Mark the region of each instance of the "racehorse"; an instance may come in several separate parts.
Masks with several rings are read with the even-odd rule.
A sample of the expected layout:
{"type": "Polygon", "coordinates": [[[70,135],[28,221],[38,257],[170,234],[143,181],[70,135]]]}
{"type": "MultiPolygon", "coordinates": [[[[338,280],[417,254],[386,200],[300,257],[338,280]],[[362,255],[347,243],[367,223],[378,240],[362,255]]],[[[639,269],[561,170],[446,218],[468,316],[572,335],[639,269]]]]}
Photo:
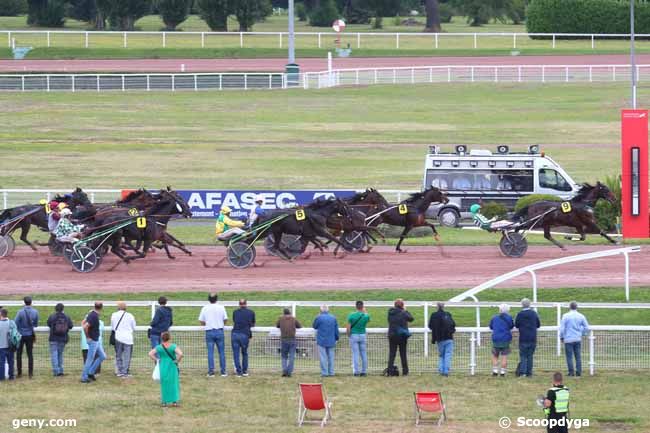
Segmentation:
{"type": "MultiPolygon", "coordinates": [[[[293,209],[289,211],[282,211],[289,213],[286,217],[272,224],[269,229],[273,235],[274,239],[273,249],[283,258],[290,260],[289,254],[282,248],[281,244],[282,234],[300,235],[301,249],[303,252],[310,241],[322,250],[323,246],[317,237],[321,237],[335,243],[339,246],[343,246],[339,240],[326,229],[328,217],[339,213],[349,226],[355,226],[350,209],[341,199],[318,200],[301,208],[293,209]]],[[[274,216],[278,216],[277,212],[274,216]]]]}
{"type": "Polygon", "coordinates": [[[617,241],[608,236],[597,224],[594,212],[594,207],[599,199],[603,199],[613,204],[618,200],[605,184],[598,182],[593,186],[585,182],[575,196],[569,202],[545,201],[539,201],[523,208],[514,215],[513,220],[523,222],[533,220],[537,218],[541,219],[534,225],[540,225],[544,231],[544,237],[555,245],[564,250],[566,248],[551,236],[551,228],[559,226],[574,227],[580,236],[579,240],[584,242],[587,233],[597,233],[613,244],[617,244],[617,241]]]}
{"type": "MultiPolygon", "coordinates": [[[[32,250],[37,251],[36,246],[28,241],[27,236],[33,224],[42,230],[48,233],[48,214],[49,212],[48,203],[36,205],[25,205],[5,210],[0,216],[0,235],[10,235],[19,228],[21,229],[20,240],[29,246],[32,250]],[[13,222],[9,223],[10,220],[14,220],[13,222]]],[[[78,206],[87,205],[91,204],[87,194],[77,187],[72,193],[64,196],[57,195],[54,200],[65,203],[72,209],[78,206]]]]}
{"type": "MultiPolygon", "coordinates": [[[[346,220],[339,215],[333,215],[328,218],[327,223],[327,227],[339,233],[343,231],[343,237],[347,234],[353,236],[361,236],[366,240],[366,244],[372,243],[377,244],[377,239],[370,233],[373,232],[383,239],[384,237],[376,226],[370,226],[366,225],[367,218],[376,213],[380,209],[388,208],[388,204],[383,196],[372,188],[368,188],[364,192],[358,193],[351,197],[342,198],[342,201],[347,204],[351,211],[353,225],[344,223],[346,220]]],[[[368,246],[366,250],[359,250],[359,252],[369,252],[372,247],[368,246]]],[[[335,252],[340,248],[337,245],[335,252]]]]}
{"type": "Polygon", "coordinates": [[[434,225],[426,221],[426,212],[431,204],[435,202],[446,204],[449,200],[445,194],[439,189],[434,186],[424,191],[412,194],[407,199],[402,201],[396,205],[390,205],[385,201],[379,208],[375,218],[370,225],[374,226],[382,223],[390,225],[405,227],[395,248],[398,253],[407,252],[401,249],[401,245],[404,239],[411,230],[416,227],[426,226],[431,228],[435,240],[439,242],[439,235],[434,225]]]}

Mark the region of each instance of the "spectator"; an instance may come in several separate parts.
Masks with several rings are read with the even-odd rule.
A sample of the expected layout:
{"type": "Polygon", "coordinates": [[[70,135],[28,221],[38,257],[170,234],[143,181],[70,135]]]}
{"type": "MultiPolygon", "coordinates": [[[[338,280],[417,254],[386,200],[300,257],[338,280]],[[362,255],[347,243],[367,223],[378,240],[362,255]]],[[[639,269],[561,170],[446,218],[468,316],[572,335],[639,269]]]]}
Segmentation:
{"type": "Polygon", "coordinates": [[[34,330],[38,326],[39,316],[38,311],[31,307],[32,303],[32,298],[27,295],[24,299],[24,306],[17,314],[15,318],[17,329],[21,337],[16,356],[17,376],[19,379],[22,375],[22,357],[23,349],[26,348],[28,363],[28,372],[29,378],[33,378],[33,347],[36,337],[34,330]]]}
{"type": "Polygon", "coordinates": [[[208,355],[208,377],[214,377],[214,345],[216,345],[219,353],[220,371],[222,378],[227,376],[226,368],[224,327],[227,322],[228,317],[225,308],[217,303],[218,298],[217,294],[210,294],[208,297],[209,304],[204,306],[201,311],[198,319],[201,325],[205,327],[205,337],[208,355]]]}
{"type": "Polygon", "coordinates": [[[130,313],[126,311],[127,307],[125,302],[121,301],[117,303],[118,310],[111,315],[111,328],[115,334],[115,348],[116,356],[115,360],[116,368],[116,376],[124,378],[131,377],[129,370],[133,351],[134,339],[134,333],[136,326],[136,322],[134,316],[130,313]]]}
{"type": "Polygon", "coordinates": [[[153,360],[159,362],[161,397],[161,405],[165,407],[170,403],[173,407],[177,407],[180,400],[180,393],[179,364],[183,357],[183,353],[175,344],[171,343],[171,337],[169,332],[163,332],[161,335],[162,342],[149,352],[149,357],[153,360]]]}
{"type": "Polygon", "coordinates": [[[55,307],[55,313],[48,317],[47,324],[50,329],[49,339],[50,353],[53,374],[55,377],[64,376],[64,371],[63,367],[64,361],[64,349],[69,340],[69,332],[73,327],[73,323],[69,316],[64,313],[64,304],[58,303],[55,307]]]}
{"type": "Polygon", "coordinates": [[[291,377],[293,371],[296,348],[296,329],[303,327],[298,320],[291,315],[291,311],[287,308],[284,308],[282,317],[280,316],[275,326],[280,329],[281,348],[282,368],[282,377],[291,377]]]}
{"type": "Polygon", "coordinates": [[[88,346],[88,351],[81,378],[81,383],[88,383],[96,380],[95,374],[103,361],[106,357],[102,346],[100,342],[100,322],[99,318],[103,309],[103,304],[100,302],[95,302],[94,310],[90,312],[82,323],[82,326],[86,335],[86,339],[88,346]]]}
{"type": "Polygon", "coordinates": [[[320,313],[313,322],[312,326],[316,333],[316,341],[318,346],[319,352],[321,372],[321,377],[334,376],[335,360],[335,351],[336,343],[339,339],[338,323],[335,317],[329,313],[329,309],[327,305],[320,306],[320,313]]]}
{"type": "Polygon", "coordinates": [[[239,299],[239,309],[233,312],[233,328],[231,336],[231,341],[236,372],[238,377],[248,377],[248,349],[249,341],[252,336],[251,328],[255,327],[255,313],[251,310],[247,308],[247,303],[246,299],[239,299]],[[240,351],[242,360],[240,364],[240,351]]]}
{"type": "Polygon", "coordinates": [[[544,407],[544,411],[549,421],[547,428],[547,433],[568,433],[568,418],[570,390],[562,384],[563,380],[562,374],[559,371],[553,374],[553,387],[549,389],[543,403],[544,407]],[[550,423],[551,418],[552,419],[556,420],[556,425],[552,427],[550,423]]]}
{"type": "Polygon", "coordinates": [[[492,317],[489,326],[492,331],[492,340],[493,344],[492,353],[492,376],[500,375],[505,377],[507,366],[507,357],[510,353],[510,343],[512,339],[512,335],[511,331],[514,326],[513,319],[508,313],[510,305],[504,304],[499,305],[499,314],[492,317]],[[500,372],[498,366],[500,356],[501,358],[501,365],[500,372]]]}
{"type": "Polygon", "coordinates": [[[363,301],[356,301],[356,311],[350,314],[347,319],[347,331],[349,338],[353,359],[353,375],[364,377],[367,375],[367,367],[368,363],[367,354],[367,342],[366,327],[371,318],[365,309],[363,301]]]}
{"type": "Polygon", "coordinates": [[[159,345],[161,340],[161,334],[168,331],[173,324],[173,313],[171,308],[166,306],[167,304],[167,298],[164,296],[160,296],[158,300],[159,307],[158,307],[150,324],[150,340],[152,349],[159,345]]]}
{"type": "Polygon", "coordinates": [[[414,320],[411,314],[406,309],[403,299],[397,299],[394,303],[394,307],[390,308],[388,312],[388,324],[389,354],[388,367],[389,371],[397,369],[394,364],[398,347],[399,349],[400,357],[402,368],[402,375],[406,377],[409,373],[407,355],[407,343],[410,336],[410,332],[408,328],[408,323],[414,320]]]}
{"type": "MultiPolygon", "coordinates": [[[[82,326],[80,336],[80,341],[84,366],[87,359],[88,349],[89,349],[88,345],[85,331],[82,326]]],[[[103,320],[99,319],[99,335],[98,344],[102,347],[102,351],[104,351],[103,346],[103,333],[105,325],[103,320]]],[[[101,373],[101,366],[100,364],[94,374],[97,375],[101,373]]],[[[96,352],[95,359],[99,358],[99,353],[96,352]]],[[[87,320],[87,314],[83,320],[87,320]]]]}
{"type": "Polygon", "coordinates": [[[581,356],[581,345],[582,337],[589,333],[589,325],[584,315],[577,311],[577,302],[573,301],[570,304],[570,311],[562,316],[560,328],[560,336],[565,348],[565,352],[569,376],[581,376],[582,371],[581,356]],[[575,371],[574,369],[573,359],[575,355],[575,371]]]}
{"type": "Polygon", "coordinates": [[[14,379],[14,353],[12,349],[10,340],[12,334],[16,327],[15,323],[8,318],[8,311],[4,308],[0,308],[0,381],[4,381],[5,379],[12,380],[14,379]],[[7,370],[8,376],[5,375],[5,364],[7,364],[7,370]]]}
{"type": "Polygon", "coordinates": [[[439,367],[438,365],[439,374],[446,377],[449,375],[454,346],[453,334],[455,333],[455,323],[450,313],[444,311],[444,303],[438,301],[437,306],[437,311],[431,314],[429,321],[428,326],[432,334],[432,344],[437,344],[439,356],[439,367]]]}
{"type": "Polygon", "coordinates": [[[468,190],[472,189],[472,185],[468,175],[466,175],[460,174],[462,175],[457,175],[452,182],[452,188],[455,190],[468,190]]]}
{"type": "Polygon", "coordinates": [[[516,376],[522,376],[531,377],[533,368],[533,357],[536,347],[537,330],[541,325],[538,314],[530,308],[530,299],[524,298],[521,303],[523,309],[518,313],[515,319],[515,326],[519,332],[519,348],[520,362],[516,372],[516,376]]]}

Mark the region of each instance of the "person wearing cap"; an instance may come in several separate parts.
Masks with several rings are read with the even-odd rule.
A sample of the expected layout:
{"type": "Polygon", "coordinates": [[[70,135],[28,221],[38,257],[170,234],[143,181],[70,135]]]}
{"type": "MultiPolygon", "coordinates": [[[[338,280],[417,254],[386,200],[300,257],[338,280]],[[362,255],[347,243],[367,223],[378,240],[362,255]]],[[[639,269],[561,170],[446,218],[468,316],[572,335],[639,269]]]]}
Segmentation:
{"type": "Polygon", "coordinates": [[[499,220],[498,222],[496,217],[489,219],[480,213],[481,208],[481,204],[473,204],[470,208],[470,212],[472,213],[472,217],[475,225],[479,227],[484,230],[490,231],[497,230],[502,227],[512,224],[512,222],[508,220],[499,220]]]}
{"type": "Polygon", "coordinates": [[[70,221],[70,217],[72,213],[70,209],[66,207],[60,211],[60,219],[57,227],[55,233],[54,233],[58,241],[63,242],[77,242],[81,236],[81,233],[84,227],[83,225],[75,225],[70,221]]]}
{"type": "Polygon", "coordinates": [[[264,197],[259,194],[255,196],[255,204],[251,210],[249,214],[248,221],[248,226],[251,227],[262,217],[266,216],[266,211],[262,207],[264,201],[264,197]]]}
{"type": "Polygon", "coordinates": [[[242,221],[234,220],[229,217],[231,210],[228,206],[224,205],[221,209],[216,224],[216,229],[215,233],[218,240],[225,241],[231,238],[232,236],[244,233],[244,230],[241,228],[245,225],[242,221]]]}
{"type": "Polygon", "coordinates": [[[48,230],[51,234],[55,234],[60,218],[59,207],[60,203],[52,199],[49,204],[50,211],[48,215],[48,230]]]}

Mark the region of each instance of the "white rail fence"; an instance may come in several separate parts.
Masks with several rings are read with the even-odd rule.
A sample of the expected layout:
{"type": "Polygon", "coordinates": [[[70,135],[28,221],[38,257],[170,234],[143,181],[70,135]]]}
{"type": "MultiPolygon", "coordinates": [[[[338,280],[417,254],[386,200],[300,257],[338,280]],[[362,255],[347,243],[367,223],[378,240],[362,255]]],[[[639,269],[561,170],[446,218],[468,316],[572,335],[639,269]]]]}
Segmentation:
{"type": "MultiPolygon", "coordinates": [[[[121,48],[219,48],[228,47],[251,48],[284,48],[287,44],[288,32],[162,32],[140,31],[131,32],[109,31],[35,30],[1,30],[0,35],[6,36],[7,46],[28,45],[36,47],[121,48]]],[[[630,34],[535,33],[513,32],[446,33],[344,32],[341,36],[342,43],[353,48],[398,49],[421,48],[443,49],[447,48],[470,48],[474,49],[489,48],[516,49],[528,46],[555,48],[559,45],[571,43],[573,47],[596,49],[602,44],[610,41],[630,38],[630,34]],[[579,44],[572,43],[577,40],[579,44]]],[[[329,48],[334,46],[337,34],[333,32],[295,32],[298,48],[329,48]]],[[[642,45],[650,34],[635,34],[642,45]]]]}
{"type": "MultiPolygon", "coordinates": [[[[0,74],[0,91],[26,92],[31,91],[67,91],[71,92],[88,91],[96,92],[109,91],[180,91],[285,89],[299,87],[306,89],[319,89],[340,86],[356,86],[396,84],[491,83],[585,83],[626,82],[630,80],[631,67],[627,65],[513,65],[475,66],[452,65],[446,66],[345,69],[297,74],[271,73],[225,73],[87,74],[0,74]]],[[[637,80],[642,81],[650,79],[650,65],[637,65],[637,80]]]]}
{"type": "MultiPolygon", "coordinates": [[[[592,375],[596,369],[650,369],[650,326],[624,325],[594,325],[584,341],[588,358],[584,361],[592,375]]],[[[480,324],[480,310],[486,310],[494,314],[500,302],[475,302],[469,303],[447,302],[445,308],[457,317],[461,309],[476,309],[477,326],[457,328],[454,368],[472,374],[490,369],[490,330],[480,324]]],[[[564,364],[559,336],[560,315],[569,307],[566,303],[538,302],[532,305],[540,312],[543,324],[548,324],[548,316],[554,316],[553,325],[540,328],[535,359],[536,369],[562,369],[564,364]]],[[[305,324],[309,323],[322,303],[327,303],[332,313],[341,318],[354,309],[354,302],[300,301],[248,301],[248,307],[257,311],[264,308],[271,308],[279,314],[282,308],[288,308],[305,324]]],[[[278,350],[279,346],[278,329],[270,327],[255,327],[250,350],[252,368],[262,370],[275,370],[279,368],[278,350]]],[[[186,368],[206,368],[206,350],[201,326],[176,326],[171,329],[175,340],[188,355],[186,368]]],[[[435,372],[436,354],[431,352],[429,329],[412,326],[411,331],[414,335],[409,341],[409,363],[413,372],[435,372]]],[[[369,370],[377,373],[385,368],[388,348],[385,328],[368,329],[369,370]]],[[[305,328],[299,334],[297,369],[302,371],[317,372],[318,358],[313,329],[305,328]]],[[[589,318],[589,311],[600,309],[611,311],[613,315],[632,310],[650,311],[650,303],[580,303],[580,309],[589,318]]],[[[147,349],[146,326],[139,326],[137,330],[134,367],[149,366],[146,356],[147,349]]],[[[340,329],[342,338],[337,347],[337,370],[349,369],[351,355],[344,329],[340,329]]],[[[408,309],[417,317],[428,319],[430,312],[435,311],[435,302],[407,302],[408,309]]],[[[385,311],[392,306],[391,302],[366,300],[365,304],[371,315],[382,323],[385,311]]],[[[129,301],[129,310],[136,313],[144,308],[154,314],[157,303],[153,301],[129,301]]],[[[170,301],[167,305],[176,308],[194,308],[198,318],[199,309],[206,303],[199,301],[170,301]]],[[[46,366],[47,337],[36,339],[41,366],[46,366]]],[[[63,301],[68,310],[93,307],[92,301],[63,301]]],[[[38,301],[33,305],[44,314],[44,307],[53,308],[58,301],[38,301]]],[[[15,311],[22,303],[18,301],[0,300],[0,304],[15,311]]],[[[76,327],[77,332],[73,332],[70,347],[77,347],[80,329],[76,327]]],[[[219,302],[231,311],[239,305],[234,301],[219,302]]],[[[115,301],[104,302],[105,311],[117,305],[115,301]]],[[[77,368],[81,367],[80,358],[71,363],[77,368]]],[[[506,303],[514,309],[520,307],[519,303],[506,303]]],[[[47,327],[40,327],[36,331],[47,332],[47,327]]],[[[517,332],[512,345],[516,348],[517,332]]],[[[227,337],[232,327],[226,327],[227,337]]],[[[73,316],[76,323],[81,319],[73,316]]],[[[513,350],[515,360],[517,350],[513,350]]]]}

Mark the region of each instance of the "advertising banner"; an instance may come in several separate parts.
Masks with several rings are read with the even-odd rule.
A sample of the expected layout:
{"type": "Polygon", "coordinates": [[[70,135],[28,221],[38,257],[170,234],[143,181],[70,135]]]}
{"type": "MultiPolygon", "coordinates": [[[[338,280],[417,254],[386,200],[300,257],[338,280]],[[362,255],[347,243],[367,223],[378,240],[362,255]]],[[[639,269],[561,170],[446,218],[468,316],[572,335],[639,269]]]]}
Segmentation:
{"type": "Polygon", "coordinates": [[[648,110],[622,110],[621,124],[622,128],[622,197],[621,201],[622,213],[622,229],[624,238],[647,238],[650,234],[650,221],[648,209],[648,190],[649,186],[648,175],[648,110]]]}

